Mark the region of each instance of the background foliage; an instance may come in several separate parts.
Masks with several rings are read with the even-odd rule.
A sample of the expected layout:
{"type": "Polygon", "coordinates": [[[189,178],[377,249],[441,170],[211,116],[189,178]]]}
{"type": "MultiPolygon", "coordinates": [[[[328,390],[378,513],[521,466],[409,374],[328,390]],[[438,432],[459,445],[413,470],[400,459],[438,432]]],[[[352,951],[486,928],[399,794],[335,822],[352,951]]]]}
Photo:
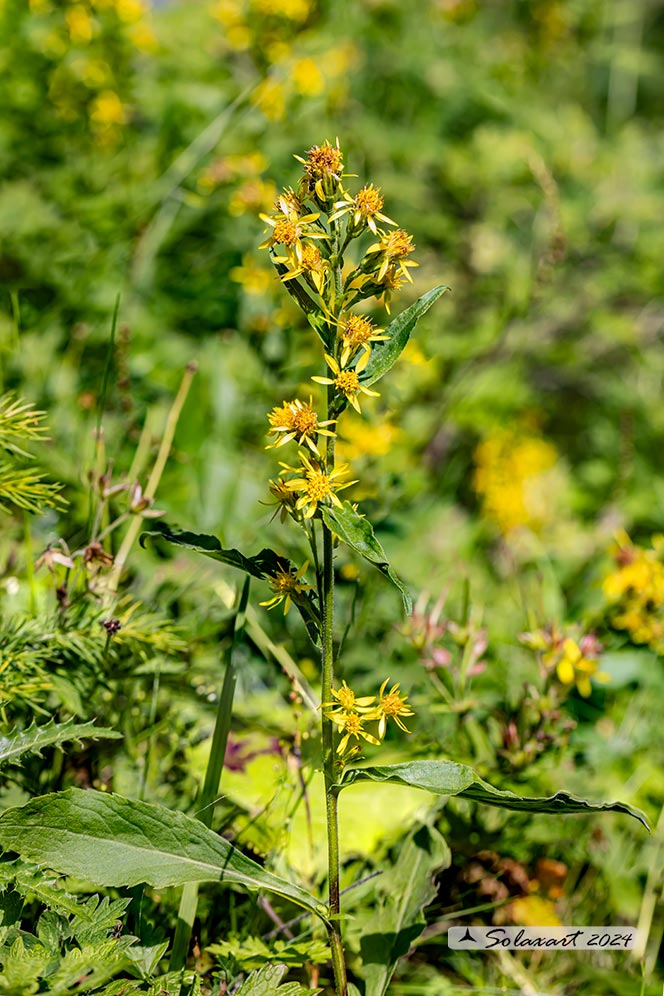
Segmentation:
{"type": "MultiPolygon", "coordinates": [[[[226,546],[257,550],[279,540],[262,501],[273,465],[264,452],[267,411],[308,380],[308,333],[257,246],[277,189],[300,173],[291,155],[338,134],[352,172],[381,186],[388,212],[414,235],[419,263],[412,299],[438,282],[453,288],[423,320],[383,396],[347,429],[340,447],[363,483],[353,492],[379,527],[379,539],[416,598],[415,615],[403,622],[397,593],[343,553],[337,566],[340,597],[355,621],[343,648],[344,675],[360,685],[400,679],[418,715],[413,738],[392,743],[393,760],[447,755],[524,794],[550,794],[560,788],[638,804],[659,828],[649,841],[622,816],[550,818],[498,813],[458,799],[431,810],[429,797],[390,786],[359,785],[341,799],[347,886],[379,867],[391,869],[347,894],[357,979],[368,981],[361,936],[387,911],[390,881],[401,882],[403,854],[444,833],[452,861],[431,862],[413,900],[423,931],[405,942],[389,993],[477,991],[656,993],[662,929],[661,835],[664,602],[662,445],[662,207],[661,6],[653,0],[479,3],[470,0],[219,0],[147,6],[139,0],[3,0],[0,4],[0,320],[2,477],[0,703],[5,731],[22,732],[51,718],[113,729],[123,736],[43,749],[3,768],[3,808],[69,786],[105,788],[194,814],[230,635],[236,578],[231,569],[156,545],[132,546],[111,633],[105,591],[125,530],[151,507],[132,486],[145,488],[181,377],[190,360],[199,363],[155,500],[169,521],[221,536],[226,546]],[[484,922],[636,923],[644,925],[643,963],[626,956],[479,959],[447,951],[445,928],[475,918],[484,922]],[[25,397],[30,424],[13,428],[6,414],[25,397]],[[41,474],[28,504],[21,500],[28,472],[41,474]]],[[[217,823],[273,871],[321,892],[322,856],[312,843],[323,820],[317,774],[310,772],[317,716],[293,690],[317,685],[317,663],[301,620],[258,609],[255,598],[239,654],[237,709],[217,823]]],[[[93,900],[82,881],[48,882],[7,855],[2,864],[2,992],[176,992],[162,961],[177,913],[177,895],[136,888],[93,900]]],[[[300,982],[319,979],[320,939],[301,924],[286,951],[263,904],[241,892],[204,892],[190,991],[215,992],[277,956],[300,982]]]]}

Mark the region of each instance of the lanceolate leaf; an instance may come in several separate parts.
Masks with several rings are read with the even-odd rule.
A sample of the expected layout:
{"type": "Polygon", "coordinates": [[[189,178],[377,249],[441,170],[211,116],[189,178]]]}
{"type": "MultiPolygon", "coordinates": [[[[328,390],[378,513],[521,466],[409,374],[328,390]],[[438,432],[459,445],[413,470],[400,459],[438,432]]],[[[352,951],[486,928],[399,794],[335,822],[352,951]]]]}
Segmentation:
{"type": "Polygon", "coordinates": [[[409,341],[410,335],[418,321],[449,288],[445,285],[439,285],[423,295],[413,304],[399,315],[386,327],[385,332],[390,338],[373,346],[369,363],[360,379],[363,385],[370,386],[384,376],[394,364],[409,341]]]}
{"type": "MultiPolygon", "coordinates": [[[[316,302],[296,278],[283,282],[284,287],[294,299],[305,315],[311,326],[318,335],[326,349],[330,350],[331,342],[327,324],[323,318],[321,305],[316,302]]],[[[272,262],[280,278],[288,272],[288,268],[283,264],[275,261],[273,253],[271,249],[272,262]]]]}
{"type": "Polygon", "coordinates": [[[83,739],[116,739],[122,737],[119,732],[106,728],[94,726],[94,722],[77,724],[71,719],[59,725],[52,721],[40,727],[33,723],[28,730],[0,737],[0,765],[18,762],[23,755],[30,753],[40,753],[44,747],[58,746],[71,741],[78,743],[83,739]]]}
{"type": "MultiPolygon", "coordinates": [[[[162,521],[152,523],[150,530],[141,534],[140,541],[144,547],[147,537],[159,537],[172,544],[196,551],[208,557],[236,568],[258,579],[270,579],[280,570],[295,572],[296,568],[288,559],[279,555],[269,548],[265,548],[255,555],[248,558],[235,548],[224,549],[217,537],[206,534],[199,534],[173,527],[162,521]]],[[[320,616],[313,592],[301,593],[292,600],[302,616],[310,636],[314,642],[318,642],[320,629],[320,616]]]]}
{"type": "Polygon", "coordinates": [[[252,889],[267,889],[324,918],[324,908],[304,889],[268,872],[198,820],[163,807],[91,790],[70,789],[33,799],[23,807],[7,810],[0,819],[0,845],[5,849],[18,852],[22,857],[62,873],[86,880],[97,886],[132,886],[142,883],[158,888],[182,885],[188,882],[220,881],[252,889]]]}
{"type": "Polygon", "coordinates": [[[410,595],[406,587],[389,565],[385,552],[375,536],[371,523],[356,512],[347,500],[341,508],[320,505],[321,511],[325,524],[344,542],[367,560],[376,566],[401,592],[405,613],[409,615],[412,611],[412,603],[410,595]]]}
{"type": "Polygon", "coordinates": [[[553,796],[540,798],[521,796],[510,791],[496,789],[485,781],[469,766],[446,760],[422,760],[398,764],[347,769],[340,784],[340,789],[357,781],[391,782],[425,790],[435,794],[448,796],[457,795],[501,808],[512,810],[522,810],[537,813],[552,813],[567,814],[606,810],[611,810],[627,814],[637,819],[649,830],[645,815],[640,810],[620,802],[595,803],[575,797],[565,792],[558,792],[553,796]]]}
{"type": "Polygon", "coordinates": [[[448,867],[451,860],[450,850],[441,834],[433,827],[422,825],[411,832],[400,847],[396,864],[378,878],[376,904],[371,914],[362,920],[360,943],[361,965],[357,972],[366,981],[365,996],[384,996],[399,958],[406,954],[425,926],[423,911],[435,897],[438,892],[433,878],[437,872],[448,867]]]}

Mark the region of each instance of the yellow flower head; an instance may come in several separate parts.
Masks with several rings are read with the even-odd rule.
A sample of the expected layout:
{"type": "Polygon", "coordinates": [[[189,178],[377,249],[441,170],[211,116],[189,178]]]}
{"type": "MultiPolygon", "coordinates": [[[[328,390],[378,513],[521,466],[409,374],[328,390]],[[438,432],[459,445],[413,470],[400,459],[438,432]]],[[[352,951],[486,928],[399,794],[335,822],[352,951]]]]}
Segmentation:
{"type": "Polygon", "coordinates": [[[399,691],[400,683],[395,683],[388,693],[384,693],[390,678],[386,678],[381,687],[379,693],[379,701],[375,711],[379,719],[378,737],[383,740],[386,729],[387,719],[392,718],[400,729],[408,733],[410,732],[399,717],[404,716],[413,716],[414,712],[407,703],[407,696],[402,696],[399,691]]]}
{"type": "Polygon", "coordinates": [[[283,481],[275,481],[269,480],[269,486],[270,494],[274,500],[271,502],[262,502],[262,504],[272,505],[276,505],[275,511],[272,517],[271,522],[278,514],[282,524],[285,522],[289,514],[297,517],[297,512],[295,507],[297,499],[292,490],[288,489],[283,481]]]}
{"type": "MultiPolygon", "coordinates": [[[[416,249],[412,241],[412,237],[402,229],[397,229],[392,232],[382,234],[379,242],[374,244],[368,248],[364,259],[369,261],[370,270],[376,273],[375,279],[378,284],[383,280],[391,266],[407,280],[412,283],[412,278],[408,271],[408,267],[415,267],[420,264],[405,258],[416,249]],[[378,257],[373,262],[370,257],[374,254],[378,257]]],[[[366,269],[366,262],[362,267],[366,269]]]]}
{"type": "Polygon", "coordinates": [[[366,717],[361,716],[358,712],[341,712],[328,714],[330,719],[338,726],[340,732],[343,736],[337,748],[337,753],[342,755],[345,751],[351,738],[355,738],[358,743],[360,738],[375,745],[380,745],[380,741],[369,733],[362,727],[366,717]]]}
{"type": "Polygon", "coordinates": [[[562,685],[571,686],[575,684],[580,694],[586,698],[591,695],[592,687],[590,679],[598,670],[598,661],[584,656],[577,642],[569,637],[563,642],[562,654],[556,666],[556,674],[562,685]]]}
{"type": "Polygon", "coordinates": [[[333,357],[326,354],[325,359],[333,374],[333,378],[315,376],[311,378],[316,382],[328,385],[334,385],[338,392],[344,395],[355,410],[361,413],[358,397],[359,393],[378,398],[379,393],[371,390],[360,382],[357,370],[342,370],[337,362],[333,357]]]}
{"type": "Polygon", "coordinates": [[[341,367],[345,367],[351,357],[355,355],[360,348],[364,351],[355,368],[356,372],[361,372],[367,365],[371,352],[371,342],[384,341],[389,339],[382,328],[376,328],[370,320],[362,316],[356,315],[349,315],[339,323],[338,336],[342,343],[341,362],[341,367]]]}
{"type": "Polygon", "coordinates": [[[291,491],[300,494],[294,506],[297,512],[304,510],[304,518],[312,518],[317,511],[319,503],[332,504],[342,508],[341,503],[335,492],[342,490],[358,482],[338,480],[347,473],[347,465],[342,465],[327,473],[323,465],[318,460],[310,460],[306,453],[300,451],[301,466],[297,469],[282,463],[282,475],[304,473],[304,475],[284,481],[284,486],[291,491]]]}
{"type": "Polygon", "coordinates": [[[286,262],[289,266],[288,271],[281,275],[281,280],[285,282],[303,275],[307,281],[315,289],[318,294],[322,295],[329,271],[329,263],[322,255],[317,246],[304,242],[301,247],[301,251],[299,259],[295,256],[275,257],[275,262],[286,262]]]}
{"type": "Polygon", "coordinates": [[[340,186],[344,164],[342,151],[339,147],[338,142],[333,146],[326,139],[321,146],[313,146],[309,151],[306,160],[299,156],[294,157],[304,165],[304,175],[300,182],[300,189],[304,197],[313,197],[319,204],[326,204],[337,192],[340,186]]]}
{"type": "Polygon", "coordinates": [[[277,435],[277,441],[267,448],[279,447],[296,438],[299,445],[306,444],[314,454],[320,455],[316,444],[318,433],[332,438],[336,434],[325,427],[335,424],[335,420],[327,420],[319,423],[317,414],[311,406],[311,398],[308,404],[297,399],[274,408],[267,416],[271,427],[268,433],[277,435]]]}
{"type": "Polygon", "coordinates": [[[336,702],[324,703],[322,708],[328,708],[332,709],[332,713],[325,713],[330,719],[332,714],[356,712],[361,713],[373,713],[372,705],[375,701],[376,696],[365,696],[357,697],[355,693],[347,684],[344,680],[340,689],[331,689],[331,693],[336,702]]]}
{"type": "Polygon", "coordinates": [[[290,607],[291,599],[297,599],[302,593],[312,590],[312,586],[301,583],[300,578],[305,574],[308,567],[308,560],[295,572],[292,568],[286,569],[278,568],[274,576],[269,579],[270,586],[275,593],[274,597],[259,604],[270,609],[284,603],[284,615],[286,615],[290,607]]]}
{"type": "Polygon", "coordinates": [[[384,203],[379,188],[375,188],[372,183],[363,187],[354,197],[344,190],[344,199],[334,204],[335,212],[330,218],[331,222],[347,214],[351,214],[350,225],[354,233],[358,233],[368,227],[374,235],[378,235],[376,219],[395,227],[396,223],[381,213],[384,203]]]}

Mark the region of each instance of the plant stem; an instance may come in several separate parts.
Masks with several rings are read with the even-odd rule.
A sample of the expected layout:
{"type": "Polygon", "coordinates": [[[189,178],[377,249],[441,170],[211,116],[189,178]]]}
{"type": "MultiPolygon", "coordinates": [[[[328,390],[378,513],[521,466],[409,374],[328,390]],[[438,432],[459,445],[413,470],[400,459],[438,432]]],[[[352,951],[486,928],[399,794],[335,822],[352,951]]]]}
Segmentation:
{"type": "MultiPolygon", "coordinates": [[[[322,733],[323,763],[325,783],[328,854],[329,909],[332,923],[328,931],[334,972],[336,996],[347,996],[346,971],[339,919],[340,907],[340,870],[338,808],[337,796],[334,790],[336,779],[333,722],[322,713],[322,733]]],[[[329,703],[332,699],[331,693],[334,677],[334,654],[333,635],[334,613],[334,560],[333,537],[329,528],[323,522],[322,635],[322,702],[329,703]]],[[[329,437],[326,456],[327,474],[331,473],[334,466],[334,437],[329,437]]],[[[328,389],[328,414],[333,397],[333,384],[328,389]]]]}

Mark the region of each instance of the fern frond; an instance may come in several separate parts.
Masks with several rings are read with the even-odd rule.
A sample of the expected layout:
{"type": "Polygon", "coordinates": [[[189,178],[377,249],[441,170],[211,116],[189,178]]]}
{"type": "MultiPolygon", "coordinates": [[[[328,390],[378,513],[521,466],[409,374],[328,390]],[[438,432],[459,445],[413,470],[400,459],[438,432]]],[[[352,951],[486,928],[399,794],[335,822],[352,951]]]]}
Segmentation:
{"type": "Polygon", "coordinates": [[[114,739],[121,738],[121,734],[108,728],[95,727],[94,722],[76,724],[73,719],[60,724],[52,721],[42,726],[32,724],[29,729],[16,734],[0,737],[0,765],[17,762],[24,754],[31,753],[41,754],[42,749],[48,746],[59,746],[67,742],[74,742],[80,746],[82,739],[114,739]]]}

